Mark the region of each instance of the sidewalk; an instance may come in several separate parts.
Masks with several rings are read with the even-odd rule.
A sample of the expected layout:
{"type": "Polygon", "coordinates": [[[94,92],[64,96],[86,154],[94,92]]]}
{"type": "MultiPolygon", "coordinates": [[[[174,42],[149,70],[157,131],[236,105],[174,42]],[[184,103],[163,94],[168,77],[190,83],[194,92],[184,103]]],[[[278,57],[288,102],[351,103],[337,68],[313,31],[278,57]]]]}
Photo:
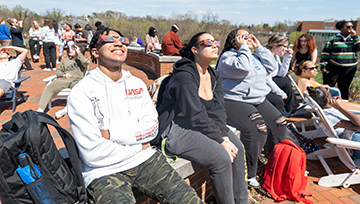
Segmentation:
{"type": "MultiPolygon", "coordinates": [[[[317,204],[329,204],[334,203],[338,204],[342,203],[347,204],[351,204],[360,203],[360,185],[353,185],[346,189],[344,188],[332,188],[322,187],[316,184],[320,176],[326,175],[326,173],[319,161],[309,161],[308,159],[307,169],[310,173],[308,179],[308,183],[306,190],[311,192],[313,196],[308,198],[317,204]]],[[[20,91],[24,91],[26,96],[28,96],[28,101],[18,104],[16,108],[16,112],[22,112],[29,109],[37,110],[40,97],[45,86],[45,83],[41,80],[55,74],[55,71],[47,72],[41,70],[40,65],[44,68],[44,63],[32,63],[34,70],[30,71],[26,71],[22,73],[23,77],[29,74],[30,78],[23,82],[20,91]]],[[[2,104],[0,107],[0,125],[11,119],[12,112],[11,109],[11,104],[2,104]]],[[[129,70],[135,76],[140,78],[149,86],[152,82],[143,71],[128,66],[124,64],[122,69],[129,70]]],[[[52,108],[46,113],[54,117],[55,112],[64,108],[66,104],[66,100],[57,100],[52,103],[52,108]]],[[[346,167],[342,165],[340,161],[333,159],[328,163],[334,172],[342,172],[346,171],[346,167]]],[[[67,116],[57,121],[61,126],[71,132],[69,120],[67,116]]],[[[58,148],[63,147],[63,143],[54,129],[50,128],[50,130],[53,134],[54,140],[58,148]]],[[[262,201],[256,201],[259,203],[277,203],[271,198],[266,198],[262,201]]],[[[91,63],[89,70],[93,69],[97,66],[91,63]]],[[[283,204],[296,203],[292,201],[284,201],[283,204]]]]}

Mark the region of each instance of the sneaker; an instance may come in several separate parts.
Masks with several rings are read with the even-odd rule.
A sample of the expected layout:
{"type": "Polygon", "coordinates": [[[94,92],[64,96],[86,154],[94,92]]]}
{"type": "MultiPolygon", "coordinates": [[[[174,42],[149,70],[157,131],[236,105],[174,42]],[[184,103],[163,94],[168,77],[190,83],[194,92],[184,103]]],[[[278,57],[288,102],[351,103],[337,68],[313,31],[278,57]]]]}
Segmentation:
{"type": "Polygon", "coordinates": [[[60,62],[58,58],[56,61],[56,64],[59,64],[60,62]]]}
{"type": "Polygon", "coordinates": [[[251,187],[255,188],[259,188],[259,184],[257,180],[256,181],[256,177],[251,177],[253,178],[249,178],[248,181],[248,186],[251,187]]]}
{"type": "Polygon", "coordinates": [[[51,68],[44,68],[43,71],[51,71],[51,68]]]}
{"type": "Polygon", "coordinates": [[[34,54],[33,57],[33,59],[36,59],[34,60],[38,59],[36,54],[34,54]]]}
{"type": "Polygon", "coordinates": [[[66,114],[67,116],[67,109],[65,108],[63,109],[62,109],[56,112],[55,114],[55,118],[58,119],[59,119],[65,116],[66,114]]]}
{"type": "Polygon", "coordinates": [[[55,67],[51,69],[54,71],[56,71],[56,67],[55,67]]]}

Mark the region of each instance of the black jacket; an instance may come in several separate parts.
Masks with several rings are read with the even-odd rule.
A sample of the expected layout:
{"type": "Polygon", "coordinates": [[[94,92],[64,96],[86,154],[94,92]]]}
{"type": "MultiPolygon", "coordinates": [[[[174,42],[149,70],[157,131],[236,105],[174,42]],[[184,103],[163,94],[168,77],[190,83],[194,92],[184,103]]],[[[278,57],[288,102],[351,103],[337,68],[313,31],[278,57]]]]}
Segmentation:
{"type": "Polygon", "coordinates": [[[227,117],[224,105],[222,81],[218,71],[210,67],[208,68],[211,78],[213,93],[213,101],[210,107],[206,108],[202,103],[198,93],[200,82],[200,77],[198,71],[194,62],[185,57],[174,64],[173,73],[167,83],[162,83],[158,97],[157,109],[159,116],[159,131],[158,138],[177,115],[182,112],[192,129],[200,132],[212,139],[220,143],[224,142],[222,138],[223,137],[228,135],[228,129],[226,125],[226,121],[227,117]]]}

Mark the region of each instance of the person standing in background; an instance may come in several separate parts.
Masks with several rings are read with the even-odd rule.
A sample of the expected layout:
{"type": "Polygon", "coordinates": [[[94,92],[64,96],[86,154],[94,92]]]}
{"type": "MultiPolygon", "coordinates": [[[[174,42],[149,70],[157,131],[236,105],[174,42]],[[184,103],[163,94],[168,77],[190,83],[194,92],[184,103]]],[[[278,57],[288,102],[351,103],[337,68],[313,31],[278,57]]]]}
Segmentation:
{"type": "Polygon", "coordinates": [[[41,47],[39,39],[40,35],[42,31],[42,29],[39,25],[37,21],[33,21],[32,26],[29,30],[29,45],[31,52],[32,55],[34,60],[39,60],[40,57],[39,57],[41,49],[41,47]],[[35,47],[36,44],[36,49],[35,47]]]}
{"type": "Polygon", "coordinates": [[[170,31],[166,34],[165,35],[162,40],[162,44],[161,45],[163,54],[169,56],[179,56],[179,50],[182,46],[182,44],[179,37],[176,33],[179,29],[179,27],[177,24],[173,24],[170,31]]]}
{"type": "Polygon", "coordinates": [[[0,18],[0,48],[5,46],[9,46],[11,42],[11,35],[10,31],[5,23],[6,23],[5,20],[6,19],[0,18]]]}
{"type": "Polygon", "coordinates": [[[335,27],[341,31],[335,36],[334,36],[328,40],[321,54],[321,62],[322,66],[321,70],[323,73],[323,83],[333,87],[338,83],[338,87],[341,92],[341,98],[347,100],[348,98],[349,92],[348,90],[357,69],[358,60],[357,59],[357,54],[360,50],[360,38],[355,32],[353,22],[343,20],[336,23],[335,27]]]}
{"type": "MultiPolygon", "coordinates": [[[[13,18],[8,18],[7,21],[10,25],[10,30],[12,41],[12,46],[15,46],[24,48],[24,42],[22,33],[23,31],[23,22],[22,20],[18,21],[17,19],[13,18]]],[[[28,58],[26,56],[24,63],[25,66],[27,70],[33,70],[28,58]]],[[[17,52],[17,56],[21,53],[17,52]]]]}
{"type": "Polygon", "coordinates": [[[44,71],[47,71],[56,70],[56,49],[54,41],[55,39],[55,31],[53,27],[51,19],[47,17],[46,16],[43,20],[43,29],[41,35],[41,39],[39,39],[43,41],[43,52],[46,64],[46,68],[44,68],[44,71]],[[52,66],[50,66],[50,59],[51,57],[51,62],[52,66]]]}

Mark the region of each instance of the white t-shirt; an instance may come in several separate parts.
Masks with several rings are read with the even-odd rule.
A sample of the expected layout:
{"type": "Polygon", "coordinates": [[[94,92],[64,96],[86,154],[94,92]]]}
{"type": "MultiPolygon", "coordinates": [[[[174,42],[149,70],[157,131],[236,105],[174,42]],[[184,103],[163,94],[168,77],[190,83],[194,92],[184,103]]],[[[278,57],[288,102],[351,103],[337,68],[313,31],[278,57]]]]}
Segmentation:
{"type": "MultiPolygon", "coordinates": [[[[43,28],[39,27],[39,30],[35,31],[34,32],[32,26],[29,30],[29,35],[31,35],[40,36],[42,31],[42,29],[43,28]]],[[[38,40],[38,38],[36,37],[34,37],[30,39],[34,40],[38,40]]]]}
{"type": "Polygon", "coordinates": [[[335,127],[336,124],[342,120],[349,120],[346,116],[341,113],[340,111],[333,107],[332,107],[328,109],[323,109],[324,112],[330,124],[334,129],[338,136],[341,136],[345,130],[345,128],[337,127],[335,127]]]}
{"type": "Polygon", "coordinates": [[[21,67],[22,63],[20,60],[20,56],[17,57],[17,58],[7,62],[4,62],[0,63],[0,79],[3,79],[11,83],[11,87],[14,88],[14,83],[12,82],[18,79],[18,73],[21,67]]]}

